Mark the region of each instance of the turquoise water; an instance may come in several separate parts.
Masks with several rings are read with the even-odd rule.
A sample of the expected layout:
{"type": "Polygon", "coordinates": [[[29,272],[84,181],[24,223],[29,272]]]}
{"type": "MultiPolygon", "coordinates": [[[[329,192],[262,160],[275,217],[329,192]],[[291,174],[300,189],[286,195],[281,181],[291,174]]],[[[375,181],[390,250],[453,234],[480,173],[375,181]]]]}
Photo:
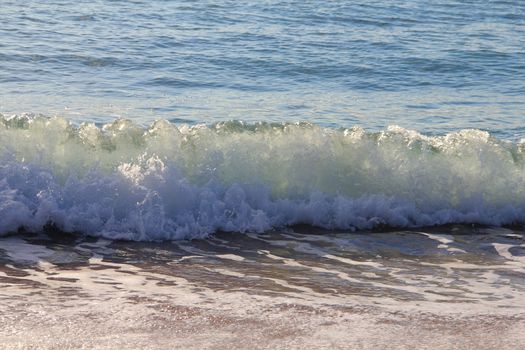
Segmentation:
{"type": "Polygon", "coordinates": [[[230,120],[286,122],[308,121],[330,128],[360,126],[372,131],[380,131],[393,124],[428,134],[442,134],[468,128],[487,130],[499,138],[517,140],[525,136],[525,3],[521,1],[161,1],[70,1],[28,2],[2,0],[0,5],[0,113],[6,115],[31,113],[65,117],[76,124],[87,121],[103,124],[120,117],[148,126],[156,119],[193,124],[230,120]]]}

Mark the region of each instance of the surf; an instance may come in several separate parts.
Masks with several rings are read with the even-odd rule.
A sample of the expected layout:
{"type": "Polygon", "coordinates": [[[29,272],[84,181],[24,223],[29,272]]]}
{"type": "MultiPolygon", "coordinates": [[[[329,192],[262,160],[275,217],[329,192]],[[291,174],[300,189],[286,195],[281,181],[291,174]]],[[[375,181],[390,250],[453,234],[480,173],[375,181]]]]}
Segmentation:
{"type": "Polygon", "coordinates": [[[382,132],[368,132],[360,127],[333,129],[309,123],[247,123],[236,121],[196,125],[174,124],[162,119],[145,126],[123,119],[100,125],[89,123],[76,124],[65,118],[21,115],[0,118],[0,235],[21,231],[40,232],[49,223],[63,232],[75,232],[114,239],[141,240],[164,240],[201,238],[218,231],[235,232],[262,232],[291,225],[304,224],[330,229],[356,230],[371,229],[379,226],[414,227],[458,223],[502,226],[525,223],[525,139],[516,142],[499,139],[482,130],[464,130],[435,137],[392,125],[382,132]]]}

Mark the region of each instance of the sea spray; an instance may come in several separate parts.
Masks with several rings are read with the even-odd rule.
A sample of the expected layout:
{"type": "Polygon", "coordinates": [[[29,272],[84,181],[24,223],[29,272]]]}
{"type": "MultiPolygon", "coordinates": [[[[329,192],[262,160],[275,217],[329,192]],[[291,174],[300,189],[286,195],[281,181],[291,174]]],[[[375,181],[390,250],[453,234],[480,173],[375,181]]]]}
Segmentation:
{"type": "Polygon", "coordinates": [[[294,224],[307,224],[332,229],[370,229],[380,225],[407,227],[453,223],[475,223],[493,225],[525,223],[525,142],[513,142],[496,139],[483,130],[465,130],[441,136],[428,136],[393,125],[383,132],[370,133],[358,127],[347,129],[330,129],[307,123],[285,124],[227,122],[210,125],[176,125],[161,119],[147,128],[122,119],[105,125],[84,124],[76,125],[63,118],[18,116],[0,119],[0,234],[7,234],[19,230],[40,231],[49,222],[61,230],[119,239],[154,240],[203,237],[217,231],[259,232],[294,224]]]}

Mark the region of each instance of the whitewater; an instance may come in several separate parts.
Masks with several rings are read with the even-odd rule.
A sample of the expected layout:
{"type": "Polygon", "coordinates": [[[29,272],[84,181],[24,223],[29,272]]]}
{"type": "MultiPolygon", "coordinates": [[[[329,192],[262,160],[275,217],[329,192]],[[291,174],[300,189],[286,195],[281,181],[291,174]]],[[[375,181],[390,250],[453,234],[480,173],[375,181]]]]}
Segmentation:
{"type": "Polygon", "coordinates": [[[0,11],[0,349],[335,349],[508,350],[525,348],[525,0],[258,1],[70,0],[34,1],[1,0],[0,11]]]}
{"type": "Polygon", "coordinates": [[[201,238],[218,231],[260,232],[292,225],[305,224],[330,229],[369,229],[391,227],[403,228],[457,223],[493,225],[512,225],[525,223],[525,140],[514,142],[498,139],[483,131],[470,129],[439,136],[427,136],[394,125],[381,132],[368,132],[360,127],[334,129],[307,123],[264,123],[222,122],[211,125],[180,125],[160,120],[147,127],[123,119],[99,126],[92,123],[75,125],[68,119],[26,115],[0,118],[0,233],[5,234],[21,231],[39,232],[47,227],[114,239],[139,240],[160,240],[201,238]]]}

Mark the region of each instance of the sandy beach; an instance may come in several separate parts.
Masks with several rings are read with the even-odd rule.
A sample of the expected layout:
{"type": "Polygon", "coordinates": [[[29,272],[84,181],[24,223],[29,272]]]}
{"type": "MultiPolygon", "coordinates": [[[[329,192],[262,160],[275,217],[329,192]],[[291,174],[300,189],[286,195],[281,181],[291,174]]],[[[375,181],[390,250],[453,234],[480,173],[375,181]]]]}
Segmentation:
{"type": "Polygon", "coordinates": [[[131,349],[227,349],[232,348],[255,349],[517,349],[525,346],[525,285],[524,281],[523,232],[506,229],[474,228],[455,226],[421,231],[405,231],[378,233],[335,233],[303,228],[257,235],[223,233],[204,240],[150,243],[126,242],[66,235],[18,235],[1,238],[0,244],[0,334],[3,349],[109,349],[117,347],[131,349]]]}
{"type": "Polygon", "coordinates": [[[0,350],[129,349],[308,349],[525,350],[525,0],[464,1],[456,0],[351,1],[83,0],[25,1],[0,1],[0,350]]]}

